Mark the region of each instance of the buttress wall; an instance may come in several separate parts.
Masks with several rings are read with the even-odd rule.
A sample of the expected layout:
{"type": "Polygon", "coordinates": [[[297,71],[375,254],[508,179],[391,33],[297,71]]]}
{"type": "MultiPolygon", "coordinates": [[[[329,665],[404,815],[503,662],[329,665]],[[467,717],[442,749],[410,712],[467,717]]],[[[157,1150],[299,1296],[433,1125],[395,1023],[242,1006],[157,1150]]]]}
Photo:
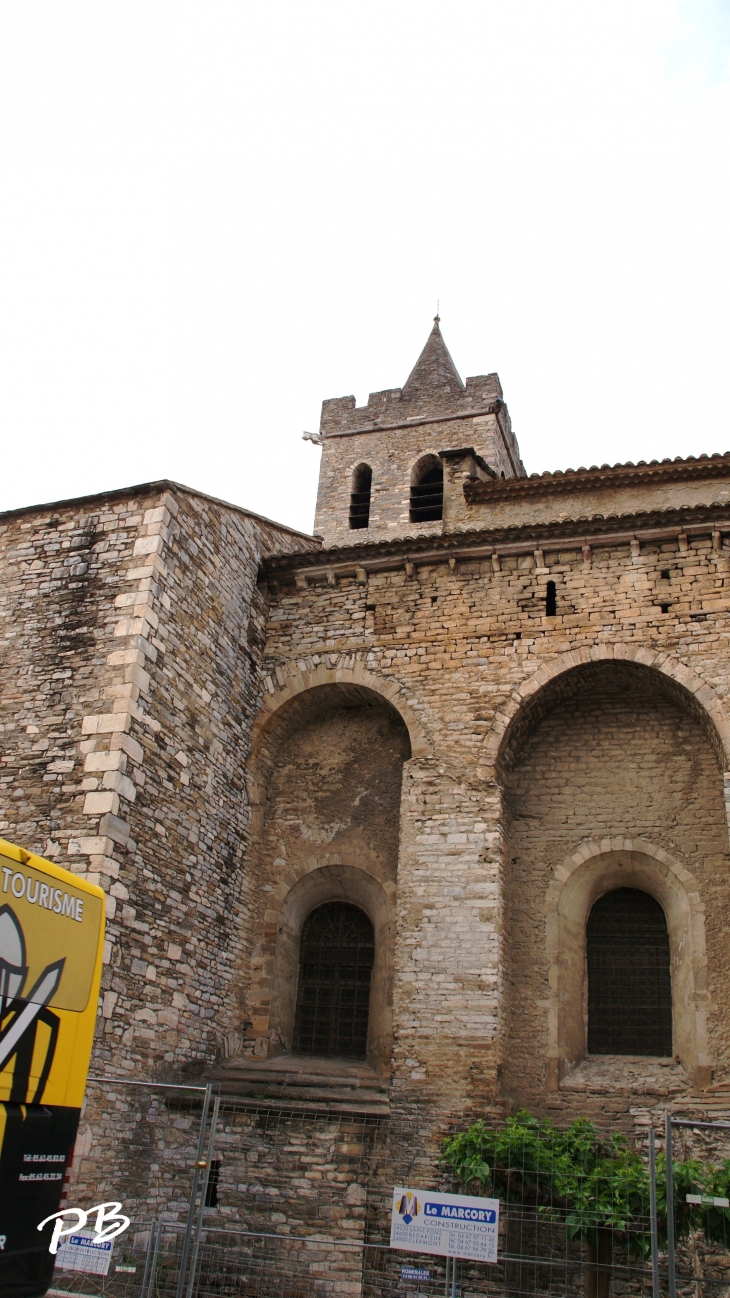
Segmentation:
{"type": "Polygon", "coordinates": [[[0,598],[2,610],[1,797],[1,834],[102,885],[107,894],[107,938],[95,1068],[142,1074],[198,1067],[215,1056],[226,1036],[241,1029],[229,992],[251,888],[243,863],[248,811],[242,772],[260,692],[258,674],[262,617],[255,576],[262,553],[311,546],[312,540],[203,497],[164,485],[7,515],[0,522],[0,598]]]}

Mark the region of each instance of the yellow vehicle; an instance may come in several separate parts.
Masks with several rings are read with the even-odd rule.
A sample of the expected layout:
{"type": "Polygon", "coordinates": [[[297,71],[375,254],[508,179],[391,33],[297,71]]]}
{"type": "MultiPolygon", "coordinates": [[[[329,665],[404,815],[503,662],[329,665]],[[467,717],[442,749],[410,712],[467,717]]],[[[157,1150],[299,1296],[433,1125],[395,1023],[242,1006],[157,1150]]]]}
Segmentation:
{"type": "Polygon", "coordinates": [[[0,1294],[5,1298],[38,1298],[49,1287],[55,1259],[49,1251],[52,1223],[39,1233],[37,1223],[59,1210],[75,1141],[96,1022],[103,947],[105,904],[103,891],[53,863],[0,839],[0,1294]]]}

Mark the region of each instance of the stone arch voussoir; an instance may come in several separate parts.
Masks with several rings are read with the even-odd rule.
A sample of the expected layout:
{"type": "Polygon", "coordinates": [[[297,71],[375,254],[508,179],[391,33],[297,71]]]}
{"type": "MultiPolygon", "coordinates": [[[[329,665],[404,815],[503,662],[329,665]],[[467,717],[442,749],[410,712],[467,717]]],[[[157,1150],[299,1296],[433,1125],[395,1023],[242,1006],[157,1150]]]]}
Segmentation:
{"type": "MultiPolygon", "coordinates": [[[[653,669],[670,679],[692,696],[697,707],[704,713],[715,736],[724,772],[730,772],[730,721],[722,701],[713,689],[682,662],[662,652],[625,644],[607,644],[579,649],[563,654],[539,667],[515,689],[507,702],[495,718],[483,744],[478,771],[479,777],[488,782],[496,781],[499,761],[511,725],[531,698],[556,678],[578,667],[601,661],[611,661],[631,663],[653,669]]],[[[730,775],[725,774],[726,792],[730,783],[730,775]]]]}
{"type": "Polygon", "coordinates": [[[286,677],[283,684],[275,691],[265,697],[252,729],[252,757],[254,761],[264,735],[276,713],[287,703],[301,694],[321,686],[344,684],[354,685],[370,690],[379,695],[399,713],[409,733],[412,757],[424,757],[430,754],[430,745],[417,713],[398,684],[368,671],[361,663],[351,663],[327,667],[322,663],[312,668],[300,668],[286,677]]]}

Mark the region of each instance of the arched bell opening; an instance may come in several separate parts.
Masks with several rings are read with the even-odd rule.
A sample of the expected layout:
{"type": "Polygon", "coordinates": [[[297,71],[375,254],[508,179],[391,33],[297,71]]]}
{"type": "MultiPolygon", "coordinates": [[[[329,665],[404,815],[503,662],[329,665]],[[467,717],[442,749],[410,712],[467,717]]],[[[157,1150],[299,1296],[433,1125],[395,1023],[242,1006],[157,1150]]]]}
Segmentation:
{"type": "Polygon", "coordinates": [[[370,466],[364,463],[357,466],[353,472],[350,498],[349,517],[349,526],[351,530],[367,529],[369,524],[372,484],[372,470],[370,466]]]}
{"type": "Polygon", "coordinates": [[[443,463],[435,454],[424,456],[414,467],[411,478],[410,497],[410,521],[418,523],[441,520],[443,516],[443,502],[444,484],[443,463]]]}

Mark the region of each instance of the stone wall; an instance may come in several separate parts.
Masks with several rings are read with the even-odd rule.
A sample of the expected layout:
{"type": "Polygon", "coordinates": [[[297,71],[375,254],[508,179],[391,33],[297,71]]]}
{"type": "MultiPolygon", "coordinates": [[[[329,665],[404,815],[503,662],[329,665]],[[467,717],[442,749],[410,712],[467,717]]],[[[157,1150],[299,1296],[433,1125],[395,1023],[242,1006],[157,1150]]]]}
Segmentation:
{"type": "Polygon", "coordinates": [[[143,1073],[203,1065],[241,1028],[229,990],[251,887],[242,865],[248,814],[243,776],[251,725],[259,703],[260,602],[254,594],[259,559],[273,549],[311,548],[312,540],[229,506],[163,483],[133,491],[19,512],[0,519],[0,561],[4,651],[2,662],[2,835],[103,885],[108,895],[102,1014],[94,1068],[143,1073]]]}
{"type": "Polygon", "coordinates": [[[649,507],[658,513],[670,510],[689,510],[699,506],[723,508],[730,499],[730,453],[647,462],[530,475],[526,478],[513,479],[471,474],[463,483],[464,526],[478,527],[486,517],[490,528],[530,528],[574,520],[611,519],[629,521],[649,507]]]}
{"type": "MultiPolygon", "coordinates": [[[[327,1111],[326,1106],[276,1106],[240,1099],[223,1101],[217,1119],[211,1159],[218,1164],[217,1206],[204,1209],[202,1239],[202,1285],[238,1287],[264,1276],[289,1292],[326,1295],[374,1293],[397,1286],[408,1255],[388,1250],[393,1186],[432,1183],[448,1190],[455,1188],[437,1160],[445,1130],[421,1114],[419,1121],[406,1122],[327,1111]]],[[[145,1248],[150,1220],[162,1222],[161,1284],[172,1275],[181,1245],[200,1121],[200,1101],[158,1092],[117,1086],[108,1089],[106,1111],[97,1100],[99,1142],[75,1158],[74,1202],[94,1202],[96,1194],[121,1199],[139,1249],[145,1248]],[[118,1160],[112,1165],[105,1151],[114,1144],[118,1160]]]]}
{"type": "MultiPolygon", "coordinates": [[[[556,1076],[559,1093],[548,1089],[547,1005],[539,986],[548,957],[548,880],[569,854],[590,856],[586,840],[612,832],[646,837],[670,857],[682,878],[697,880],[697,906],[709,913],[727,885],[727,832],[722,793],[730,731],[724,705],[730,685],[725,605],[729,558],[721,537],[729,522],[715,512],[704,524],[691,512],[683,520],[697,530],[690,537],[678,526],[659,540],[634,517],[626,540],[561,548],[560,534],[514,546],[486,532],[458,540],[423,559],[405,548],[363,550],[349,569],[347,555],[322,555],[321,567],[306,560],[271,561],[271,604],[264,672],[269,716],[302,690],[354,684],[381,692],[406,720],[414,753],[404,770],[397,886],[398,927],[395,953],[393,1101],[430,1104],[444,1113],[484,1112],[484,1106],[511,1097],[508,1020],[505,978],[526,1016],[521,1039],[526,1073],[516,1094],[541,1107],[558,1105],[568,1114],[585,1108],[586,1083],[556,1076]],[[652,702],[604,699],[605,731],[586,718],[583,724],[585,758],[561,751],[567,706],[545,688],[593,660],[641,663],[653,682],[652,702]],[[541,802],[525,815],[530,845],[512,851],[518,803],[531,807],[542,776],[519,788],[505,817],[501,796],[508,775],[498,755],[525,751],[541,703],[540,724],[557,727],[540,769],[563,809],[559,832],[541,802]],[[536,983],[514,981],[523,956],[537,965],[536,983]],[[547,581],[557,583],[557,615],[546,616],[547,581]],[[511,856],[524,856],[526,875],[518,880],[511,856]],[[635,789],[635,824],[625,800],[625,789],[635,789]],[[527,895],[535,918],[522,930],[527,895]],[[604,741],[616,756],[609,764],[601,758],[604,741]],[[539,842],[540,873],[531,875],[539,842]]],[[[706,955],[710,992],[696,982],[698,1015],[707,1014],[707,1057],[697,1054],[666,1084],[666,1070],[638,1061],[639,1076],[661,1095],[727,1075],[727,1009],[721,989],[726,974],[720,911],[708,930],[706,955]]],[[[617,1090],[615,1077],[598,1078],[596,1104],[617,1090]]],[[[632,1099],[622,1085],[613,1110],[627,1114],[632,1099]]]]}
{"type": "Polygon", "coordinates": [[[727,837],[723,798],[730,768],[728,640],[730,517],[719,499],[671,512],[647,480],[637,512],[619,519],[570,520],[570,492],[563,522],[492,530],[455,531],[413,547],[407,540],[320,553],[309,539],[168,483],[2,519],[4,629],[3,834],[103,883],[110,915],[96,1069],[139,1077],[197,1073],[225,1053],[281,1051],[290,1044],[299,930],[309,908],[336,895],[364,907],[374,920],[379,954],[373,993],[371,1059],[390,1084],[394,1108],[410,1113],[421,1105],[444,1124],[522,1101],[569,1115],[590,1108],[626,1117],[634,1090],[653,1100],[728,1077],[725,932],[727,837]],[[575,971],[561,950],[567,882],[594,875],[604,868],[650,871],[692,959],[676,965],[680,1000],[694,1007],[678,1040],[679,1065],[636,1061],[630,1081],[581,1059],[575,1016],[566,1028],[559,1000],[575,971]],[[547,613],[548,582],[555,583],[556,614],[547,613]],[[598,664],[584,689],[576,672],[598,664]]]}

